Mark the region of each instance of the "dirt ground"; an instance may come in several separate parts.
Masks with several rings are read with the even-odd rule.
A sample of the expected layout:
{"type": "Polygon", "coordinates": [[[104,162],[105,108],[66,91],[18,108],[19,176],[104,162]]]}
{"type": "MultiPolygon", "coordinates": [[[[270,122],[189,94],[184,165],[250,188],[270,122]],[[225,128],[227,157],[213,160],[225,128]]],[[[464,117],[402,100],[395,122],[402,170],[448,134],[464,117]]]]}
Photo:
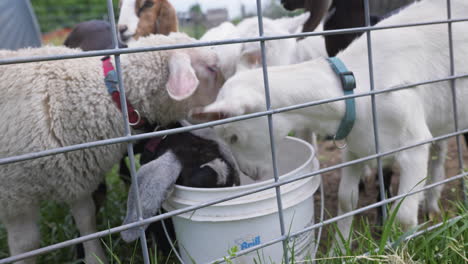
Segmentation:
{"type": "MultiPolygon", "coordinates": [[[[325,220],[337,215],[337,196],[340,177],[339,170],[335,170],[330,172],[322,174],[324,184],[325,202],[325,220]]],[[[441,202],[442,210],[455,212],[454,207],[452,202],[459,201],[463,199],[461,184],[461,180],[456,180],[445,185],[443,190],[441,202]]],[[[337,164],[341,163],[341,157],[340,150],[335,147],[332,141],[319,142],[319,157],[321,168],[325,168],[337,164]]],[[[373,177],[366,180],[364,191],[360,190],[358,208],[377,202],[378,192],[378,186],[373,177]]],[[[446,173],[446,177],[451,177],[459,174],[458,160],[456,142],[455,138],[449,139],[449,149],[445,166],[446,173]]],[[[376,208],[357,215],[360,217],[365,217],[371,225],[377,225],[377,210],[381,210],[376,208]]],[[[398,189],[399,175],[397,169],[392,179],[391,189],[394,196],[398,189]]],[[[320,213],[320,190],[315,195],[315,215],[317,220],[320,213]]],[[[468,164],[468,155],[464,141],[462,140],[462,144],[464,164],[468,164]]],[[[325,228],[321,243],[327,240],[328,228],[325,228]]],[[[424,221],[424,214],[421,209],[419,214],[420,222],[424,221]]]]}

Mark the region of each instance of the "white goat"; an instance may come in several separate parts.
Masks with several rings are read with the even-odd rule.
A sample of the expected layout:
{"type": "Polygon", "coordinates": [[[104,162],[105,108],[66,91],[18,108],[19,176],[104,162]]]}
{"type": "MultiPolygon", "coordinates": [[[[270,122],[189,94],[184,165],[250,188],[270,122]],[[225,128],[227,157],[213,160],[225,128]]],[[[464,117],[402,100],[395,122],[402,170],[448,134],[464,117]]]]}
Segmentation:
{"type": "MultiPolygon", "coordinates": [[[[372,32],[373,59],[375,86],[378,90],[445,77],[450,73],[449,41],[446,23],[424,26],[389,29],[372,32]]],[[[387,151],[452,132],[454,127],[450,82],[437,82],[408,89],[376,95],[377,115],[381,152],[387,151]]],[[[338,76],[331,68],[328,60],[319,59],[301,64],[269,68],[271,103],[274,108],[339,97],[343,95],[342,85],[338,76]]],[[[206,120],[229,116],[234,116],[265,110],[265,96],[260,69],[238,73],[225,83],[214,103],[204,108],[193,110],[193,117],[206,120]]],[[[269,141],[262,129],[266,126],[266,121],[249,120],[219,126],[216,130],[231,145],[242,171],[248,174],[269,174],[269,141]]],[[[398,195],[422,188],[426,179],[429,184],[444,177],[443,168],[445,145],[443,141],[435,148],[424,145],[405,150],[383,158],[385,166],[395,162],[399,165],[401,174],[398,195]],[[428,176],[429,149],[438,158],[432,165],[428,176]]],[[[274,115],[275,140],[281,140],[293,129],[308,127],[321,135],[334,135],[345,113],[345,102],[343,100],[274,115]]],[[[374,154],[374,142],[371,103],[370,96],[356,98],[356,120],[353,128],[347,137],[348,148],[343,152],[343,160],[348,161],[374,154]]],[[[411,5],[397,14],[379,23],[378,26],[385,26],[446,19],[446,8],[444,0],[425,0],[411,5]]],[[[370,90],[366,37],[361,37],[337,56],[356,77],[357,83],[356,93],[364,93],[370,90]]],[[[338,213],[343,214],[356,208],[358,197],[358,184],[364,164],[360,163],[343,168],[339,190],[338,213]]],[[[452,24],[456,74],[468,73],[468,22],[461,22],[452,24]]],[[[405,228],[415,226],[418,221],[418,204],[423,195],[419,193],[403,199],[396,217],[405,228]]],[[[468,79],[457,79],[457,100],[460,113],[468,113],[468,79]]],[[[452,5],[452,18],[465,18],[468,13],[468,0],[453,0],[452,5]]],[[[427,192],[427,209],[430,214],[440,213],[437,201],[441,192],[440,188],[427,192]]],[[[345,238],[349,234],[352,216],[338,222],[339,229],[345,238]]],[[[461,129],[468,128],[468,116],[460,115],[459,124],[461,129]]]]}
{"type": "MultiPolygon", "coordinates": [[[[81,58],[70,60],[0,66],[1,90],[0,107],[1,114],[0,123],[1,144],[0,154],[2,158],[125,135],[122,115],[106,90],[100,58],[81,58]]],[[[39,202],[45,200],[56,200],[69,204],[81,236],[96,232],[94,207],[91,194],[102,180],[102,176],[118,162],[125,152],[125,144],[115,144],[97,148],[87,149],[0,166],[0,218],[7,230],[11,256],[37,248],[40,240],[37,222],[39,218],[39,202]]],[[[184,118],[191,107],[205,105],[213,101],[223,81],[214,70],[217,62],[217,55],[206,47],[174,51],[161,51],[121,55],[123,80],[129,102],[151,123],[165,124],[184,118]]],[[[0,58],[63,54],[75,54],[81,51],[60,47],[45,47],[34,49],[26,49],[15,52],[9,51],[0,51],[0,58]]],[[[170,36],[154,35],[131,43],[131,47],[137,47],[174,44],[193,40],[184,35],[177,33],[170,36]]],[[[105,255],[97,239],[84,243],[86,263],[99,263],[96,257],[105,262],[105,255]]],[[[34,257],[16,263],[35,263],[34,257]]]]}
{"type": "MultiPolygon", "coordinates": [[[[293,38],[274,40],[266,42],[266,61],[268,66],[275,66],[292,64],[318,57],[326,57],[326,51],[324,41],[322,37],[310,37],[300,41],[293,38]]],[[[227,79],[239,71],[261,67],[262,62],[261,57],[261,50],[259,42],[252,42],[248,43],[244,43],[215,46],[214,48],[219,55],[220,59],[221,70],[227,79]]],[[[200,40],[205,41],[209,41],[229,39],[259,37],[258,26],[258,17],[251,17],[242,21],[236,26],[229,22],[225,22],[218,26],[207,31],[200,40]]],[[[276,19],[263,18],[264,36],[271,36],[286,35],[294,33],[298,33],[309,16],[309,12],[295,17],[288,17],[276,19]]]]}
{"type": "MultiPolygon", "coordinates": [[[[287,65],[297,63],[316,58],[327,56],[323,36],[314,36],[297,41],[293,38],[268,41],[265,44],[265,56],[267,65],[272,66],[287,65]]],[[[261,67],[262,63],[261,54],[261,45],[257,42],[246,43],[216,46],[214,48],[220,59],[220,69],[226,79],[238,72],[250,69],[261,67]]],[[[200,39],[204,41],[241,38],[255,37],[259,36],[258,27],[258,17],[251,17],[242,21],[236,26],[229,22],[226,22],[217,27],[211,29],[200,39]]],[[[263,18],[264,36],[270,36],[286,35],[300,32],[304,23],[309,17],[309,13],[305,13],[294,17],[287,17],[276,19],[263,18]]],[[[316,138],[311,131],[307,130],[295,130],[296,136],[310,142],[316,147],[316,138]]],[[[322,24],[319,24],[319,30],[322,30],[322,24]]]]}

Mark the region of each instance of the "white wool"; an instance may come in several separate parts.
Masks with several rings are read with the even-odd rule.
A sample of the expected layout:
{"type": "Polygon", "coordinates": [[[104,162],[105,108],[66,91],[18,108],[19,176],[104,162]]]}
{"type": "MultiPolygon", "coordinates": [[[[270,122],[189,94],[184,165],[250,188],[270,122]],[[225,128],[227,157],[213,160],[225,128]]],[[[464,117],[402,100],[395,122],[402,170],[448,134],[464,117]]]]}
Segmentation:
{"type": "MultiPolygon", "coordinates": [[[[0,134],[2,134],[1,141],[0,157],[6,157],[109,138],[123,136],[123,124],[122,115],[108,94],[104,82],[100,58],[85,58],[1,66],[0,71],[2,96],[0,100],[1,120],[0,134]]],[[[120,159],[125,149],[123,143],[102,147],[71,152],[28,161],[0,166],[0,177],[2,182],[12,183],[0,185],[0,214],[16,210],[18,203],[28,203],[48,198],[67,201],[72,200],[84,193],[92,193],[105,172],[120,159]]],[[[169,51],[150,52],[122,55],[123,79],[128,98],[132,105],[151,121],[165,123],[182,118],[193,105],[190,99],[180,102],[170,99],[164,87],[169,73],[167,66],[169,51]]],[[[0,51],[0,57],[10,57],[42,56],[58,54],[74,54],[80,51],[63,47],[46,46],[41,48],[20,50],[16,52],[0,51]]],[[[176,43],[170,38],[158,34],[135,42],[134,46],[166,45],[176,43]]]]}

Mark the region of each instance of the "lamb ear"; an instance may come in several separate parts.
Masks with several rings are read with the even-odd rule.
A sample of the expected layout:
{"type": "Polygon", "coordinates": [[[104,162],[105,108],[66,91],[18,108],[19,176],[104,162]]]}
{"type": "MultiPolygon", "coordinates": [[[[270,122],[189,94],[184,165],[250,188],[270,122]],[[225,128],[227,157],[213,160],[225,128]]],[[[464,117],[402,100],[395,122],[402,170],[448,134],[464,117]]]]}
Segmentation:
{"type": "MultiPolygon", "coordinates": [[[[140,198],[143,218],[147,218],[156,215],[162,204],[168,197],[180,173],[182,166],[174,154],[170,150],[157,159],[142,166],[137,174],[138,186],[138,191],[140,198]]],[[[124,225],[138,221],[136,203],[136,195],[132,183],[127,202],[127,213],[123,223],[124,225]]],[[[129,242],[136,240],[139,236],[139,228],[133,228],[121,232],[121,235],[124,241],[129,242]]],[[[144,225],[144,229],[146,229],[148,225],[144,225]]]]}
{"type": "Polygon", "coordinates": [[[195,91],[199,83],[199,81],[191,64],[190,58],[188,54],[181,52],[174,52],[170,54],[169,63],[169,72],[170,70],[168,81],[166,84],[166,89],[170,97],[175,100],[180,101],[185,99],[192,95],[195,91]]]}

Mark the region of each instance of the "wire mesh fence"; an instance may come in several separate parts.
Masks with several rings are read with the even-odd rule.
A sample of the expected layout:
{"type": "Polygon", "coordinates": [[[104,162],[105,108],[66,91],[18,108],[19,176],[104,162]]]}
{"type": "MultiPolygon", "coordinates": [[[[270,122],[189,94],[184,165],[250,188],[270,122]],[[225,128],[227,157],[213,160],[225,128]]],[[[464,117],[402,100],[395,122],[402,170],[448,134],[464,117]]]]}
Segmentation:
{"type": "MultiPolygon", "coordinates": [[[[125,87],[120,86],[123,118],[125,133],[119,137],[50,149],[8,157],[0,157],[0,166],[64,153],[113,144],[126,143],[127,147],[133,184],[137,182],[135,157],[133,153],[133,145],[136,140],[158,137],[260,117],[266,117],[268,121],[268,136],[270,140],[274,181],[270,184],[237,194],[179,209],[149,218],[143,219],[140,209],[138,211],[139,222],[110,228],[102,231],[50,245],[25,253],[0,259],[0,263],[10,263],[43,254],[98,238],[103,238],[130,228],[139,227],[143,262],[150,263],[150,255],[143,226],[158,221],[206,207],[270,189],[275,189],[281,237],[270,241],[265,241],[260,244],[238,252],[228,258],[235,258],[277,243],[282,243],[285,263],[290,263],[291,257],[288,253],[289,241],[304,233],[316,230],[350,216],[359,214],[374,208],[381,208],[384,219],[388,218],[386,205],[412,195],[458,180],[466,202],[466,187],[464,182],[467,175],[464,168],[461,138],[468,130],[458,127],[458,116],[465,114],[457,111],[456,96],[456,79],[467,78],[468,74],[456,74],[452,41],[452,24],[459,22],[467,22],[468,18],[451,18],[451,1],[447,0],[447,19],[443,20],[388,26],[370,26],[370,12],[369,0],[364,0],[365,5],[366,23],[365,27],[317,32],[300,33],[277,36],[263,36],[262,1],[256,0],[259,31],[258,37],[161,46],[154,47],[115,49],[99,51],[91,51],[70,55],[58,54],[24,58],[0,59],[0,68],[14,64],[110,55],[114,56],[115,66],[120,79],[122,79],[120,60],[120,55],[131,53],[179,49],[206,46],[225,45],[236,43],[259,42],[261,46],[262,64],[262,72],[266,97],[266,111],[259,112],[191,126],[141,134],[135,134],[131,131],[127,113],[125,87]],[[369,69],[370,91],[318,101],[278,108],[272,108],[270,100],[270,86],[265,54],[265,42],[279,39],[336,34],[344,34],[354,32],[366,32],[363,37],[367,38],[367,53],[369,69]],[[273,132],[275,128],[274,115],[285,112],[355,98],[370,97],[372,101],[372,108],[375,154],[322,168],[316,171],[286,180],[281,180],[276,163],[279,155],[285,155],[276,150],[273,132]],[[290,233],[284,220],[281,187],[287,184],[311,177],[315,177],[353,165],[376,159],[380,192],[382,196],[380,201],[326,220],[322,217],[319,221],[297,232],[290,233]],[[412,83],[384,89],[374,89],[373,70],[372,31],[429,25],[446,24],[449,38],[450,70],[446,77],[416,83],[412,83]],[[455,126],[454,132],[383,152],[379,145],[379,129],[381,125],[377,123],[378,107],[375,97],[380,94],[405,90],[446,81],[450,82],[455,126]],[[416,190],[389,198],[385,197],[382,158],[402,151],[455,137],[458,163],[458,173],[442,181],[430,184],[416,190]]],[[[112,0],[107,0],[107,17],[115,17],[112,0]]],[[[321,208],[324,209],[324,190],[321,184],[321,208]]],[[[213,260],[218,263],[228,261],[227,257],[213,260]]],[[[117,43],[117,31],[113,29],[113,41],[117,43]]],[[[141,201],[136,197],[137,209],[141,207],[141,201]]],[[[115,20],[110,19],[112,28],[116,29],[115,20]]]]}

